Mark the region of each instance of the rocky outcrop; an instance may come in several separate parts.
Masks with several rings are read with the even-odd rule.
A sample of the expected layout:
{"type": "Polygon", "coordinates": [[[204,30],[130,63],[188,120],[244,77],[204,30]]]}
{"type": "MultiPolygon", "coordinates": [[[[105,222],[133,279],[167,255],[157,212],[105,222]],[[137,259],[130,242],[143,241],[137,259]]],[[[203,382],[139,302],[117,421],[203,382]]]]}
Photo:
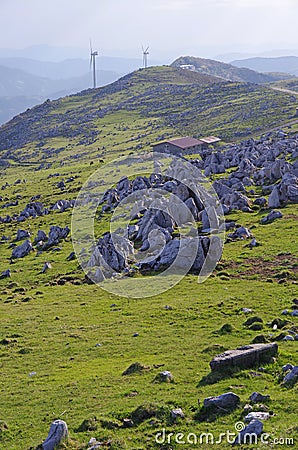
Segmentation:
{"type": "Polygon", "coordinates": [[[271,343],[269,344],[253,344],[241,347],[237,349],[224,352],[223,354],[217,356],[210,362],[210,366],[212,371],[216,371],[230,369],[240,368],[240,369],[253,367],[257,365],[262,362],[267,362],[278,353],[278,345],[275,343],[271,343]]]}

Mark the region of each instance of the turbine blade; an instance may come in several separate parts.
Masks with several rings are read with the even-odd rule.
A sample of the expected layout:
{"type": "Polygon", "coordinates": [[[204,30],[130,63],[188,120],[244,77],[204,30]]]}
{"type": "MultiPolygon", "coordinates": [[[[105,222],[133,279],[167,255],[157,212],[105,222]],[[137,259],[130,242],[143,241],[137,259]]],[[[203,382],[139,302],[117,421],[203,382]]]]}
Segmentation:
{"type": "Polygon", "coordinates": [[[149,49],[149,45],[145,51],[147,53],[149,49]]]}

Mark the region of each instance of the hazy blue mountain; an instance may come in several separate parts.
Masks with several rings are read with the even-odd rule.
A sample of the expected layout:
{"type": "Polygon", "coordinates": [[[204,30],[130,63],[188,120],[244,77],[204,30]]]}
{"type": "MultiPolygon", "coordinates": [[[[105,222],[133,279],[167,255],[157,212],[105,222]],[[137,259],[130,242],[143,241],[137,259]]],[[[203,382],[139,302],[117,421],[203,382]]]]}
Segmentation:
{"type": "MultiPolygon", "coordinates": [[[[43,61],[25,58],[15,57],[5,58],[7,57],[0,57],[0,65],[12,68],[19,69],[34,75],[54,79],[63,79],[85,75],[90,69],[90,61],[87,59],[69,59],[57,62],[47,61],[43,61]]],[[[137,59],[120,58],[99,56],[96,60],[98,70],[117,72],[120,76],[140,68],[142,61],[137,59]]]]}
{"type": "Polygon", "coordinates": [[[17,97],[0,97],[0,125],[8,121],[15,116],[31,107],[44,101],[44,98],[40,97],[32,97],[21,96],[17,97]]]}
{"type": "Polygon", "coordinates": [[[251,58],[231,61],[233,62],[230,63],[234,66],[243,68],[243,67],[258,71],[265,72],[285,72],[294,75],[298,76],[298,56],[284,56],[283,57],[265,58],[261,57],[251,58]]]}
{"type": "MultiPolygon", "coordinates": [[[[79,77],[73,77],[66,79],[52,79],[31,74],[19,69],[16,69],[0,66],[0,124],[7,121],[17,114],[31,107],[48,99],[53,99],[79,92],[92,87],[92,72],[85,73],[79,77]]],[[[99,70],[97,73],[97,86],[103,86],[117,80],[122,75],[112,71],[103,71],[99,70]]]]}

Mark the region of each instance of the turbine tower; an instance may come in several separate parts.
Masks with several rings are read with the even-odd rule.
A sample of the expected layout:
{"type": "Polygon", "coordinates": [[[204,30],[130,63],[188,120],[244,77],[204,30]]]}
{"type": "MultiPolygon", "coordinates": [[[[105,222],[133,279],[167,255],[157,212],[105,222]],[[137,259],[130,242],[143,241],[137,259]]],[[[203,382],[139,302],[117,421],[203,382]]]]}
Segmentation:
{"type": "Polygon", "coordinates": [[[143,67],[146,68],[148,67],[148,64],[149,46],[148,46],[145,51],[143,46],[142,45],[143,57],[143,67]]]}
{"type": "Polygon", "coordinates": [[[96,56],[98,56],[98,52],[92,50],[92,44],[90,39],[90,71],[92,66],[93,66],[93,88],[96,88],[96,56]]]}

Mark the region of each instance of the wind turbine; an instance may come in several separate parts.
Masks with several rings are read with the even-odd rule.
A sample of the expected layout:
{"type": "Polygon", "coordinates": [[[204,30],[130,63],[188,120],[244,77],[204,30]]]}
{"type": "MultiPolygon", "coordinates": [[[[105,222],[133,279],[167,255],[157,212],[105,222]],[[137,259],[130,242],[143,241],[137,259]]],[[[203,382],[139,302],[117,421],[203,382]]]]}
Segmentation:
{"type": "Polygon", "coordinates": [[[93,88],[96,88],[96,56],[98,56],[98,52],[92,50],[92,44],[90,39],[90,71],[93,64],[93,88]]]}
{"type": "Polygon", "coordinates": [[[149,45],[145,51],[143,46],[142,45],[143,57],[143,67],[146,68],[148,67],[148,57],[149,53],[148,49],[149,51],[149,45]]]}

